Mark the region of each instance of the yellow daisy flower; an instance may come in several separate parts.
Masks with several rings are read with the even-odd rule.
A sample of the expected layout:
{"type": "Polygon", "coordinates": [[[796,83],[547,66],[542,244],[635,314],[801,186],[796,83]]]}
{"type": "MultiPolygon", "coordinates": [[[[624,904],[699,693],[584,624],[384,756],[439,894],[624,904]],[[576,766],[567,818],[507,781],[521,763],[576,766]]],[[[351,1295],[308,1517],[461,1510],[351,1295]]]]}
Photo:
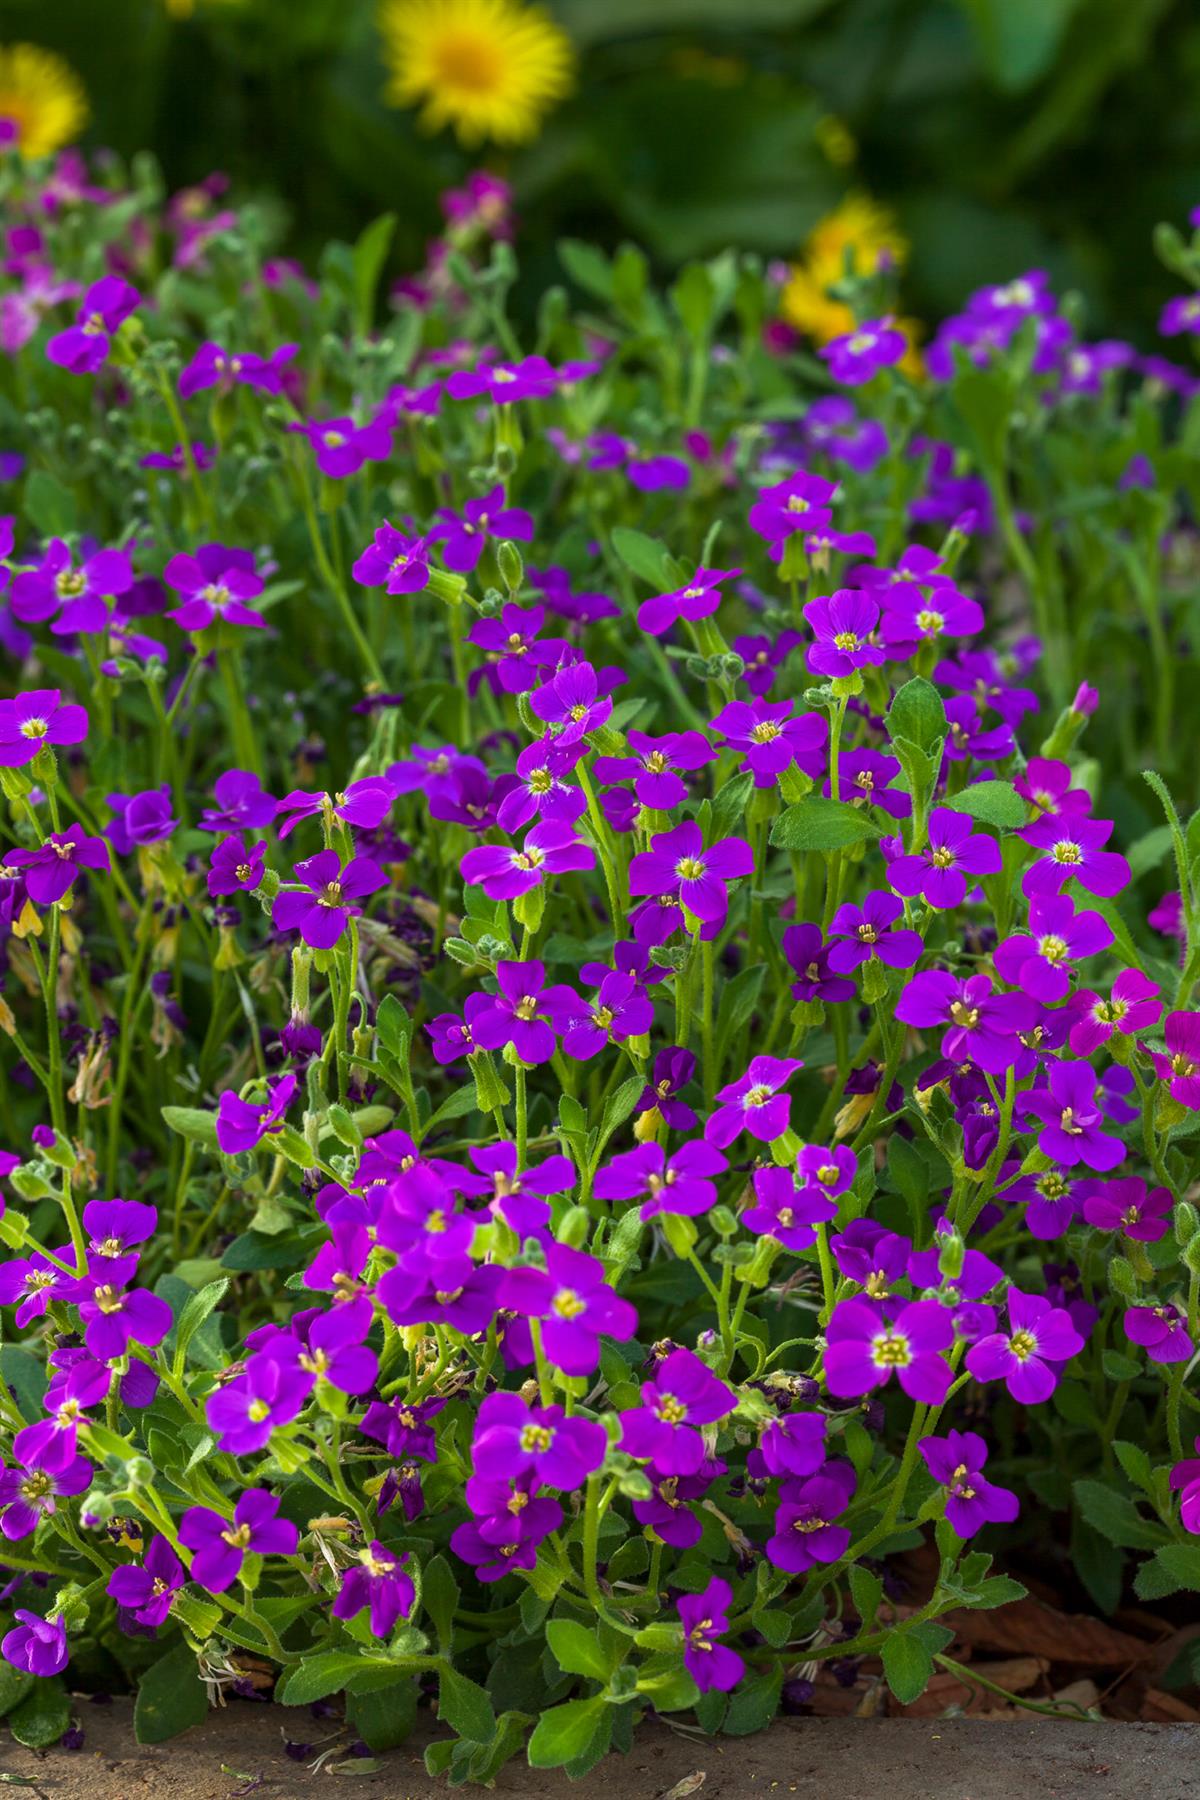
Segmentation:
{"type": "Polygon", "coordinates": [[[89,109],[85,89],[72,68],[56,54],[40,46],[22,43],[0,47],[0,119],[15,128],[17,148],[28,158],[46,157],[77,138],[88,118],[89,109]]]}
{"type": "Polygon", "coordinates": [[[379,23],[391,76],[385,96],[392,105],[421,107],[421,124],[433,131],[451,125],[466,145],[490,139],[500,143],[519,143],[535,136],[546,111],[566,94],[571,85],[574,60],[570,40],[542,9],[510,0],[382,0],[379,23]]]}
{"type": "Polygon", "coordinates": [[[909,250],[889,211],[864,195],[851,195],[814,228],[781,296],[781,314],[791,324],[822,344],[855,328],[851,308],[829,296],[828,289],[841,280],[846,272],[847,252],[853,274],[873,274],[885,256],[901,267],[909,250]]]}

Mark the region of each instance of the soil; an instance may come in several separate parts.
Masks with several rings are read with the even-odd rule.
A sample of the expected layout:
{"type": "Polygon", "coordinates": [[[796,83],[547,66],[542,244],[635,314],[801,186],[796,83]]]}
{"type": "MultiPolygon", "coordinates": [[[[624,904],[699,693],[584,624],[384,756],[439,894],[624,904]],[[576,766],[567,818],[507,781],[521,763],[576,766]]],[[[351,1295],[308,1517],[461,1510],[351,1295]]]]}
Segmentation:
{"type": "MultiPolygon", "coordinates": [[[[496,1792],[533,1800],[808,1800],[1023,1800],[1149,1800],[1200,1800],[1200,1724],[1070,1723],[1026,1718],[1019,1722],[960,1719],[785,1719],[753,1739],[696,1739],[653,1722],[638,1734],[631,1755],[606,1762],[577,1784],[513,1761],[501,1772],[496,1792]]],[[[0,1787],[42,1795],[48,1800],[236,1800],[251,1794],[270,1800],[329,1791],[328,1773],[288,1759],[282,1738],[299,1728],[319,1730],[307,1713],[237,1701],[167,1746],[136,1746],[128,1703],[96,1705],[84,1700],[77,1707],[86,1742],[79,1751],[31,1752],[0,1734],[0,1787]]],[[[352,1789],[388,1800],[445,1800],[448,1788],[424,1774],[422,1736],[380,1758],[377,1771],[356,1776],[352,1789]]]]}

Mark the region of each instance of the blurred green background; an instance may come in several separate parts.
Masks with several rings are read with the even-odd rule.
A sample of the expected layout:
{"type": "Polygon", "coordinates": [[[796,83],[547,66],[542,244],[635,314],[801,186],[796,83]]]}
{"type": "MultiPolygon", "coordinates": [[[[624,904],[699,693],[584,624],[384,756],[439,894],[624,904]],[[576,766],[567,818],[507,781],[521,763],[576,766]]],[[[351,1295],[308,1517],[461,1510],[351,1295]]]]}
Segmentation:
{"type": "Polygon", "coordinates": [[[424,135],[412,115],[387,107],[373,0],[195,0],[189,16],[175,17],[164,0],[0,0],[0,41],[35,41],[60,51],[82,75],[92,99],[91,144],[156,151],[173,186],[221,168],[242,188],[279,195],[286,207],[288,247],[311,262],[327,236],[351,237],[379,211],[399,212],[396,267],[414,266],[439,223],[435,193],[481,160],[511,177],[517,190],[526,281],[553,278],[553,241],[568,234],[610,245],[628,236],[644,242],[664,267],[732,243],[787,257],[847,189],[863,189],[891,207],[912,245],[904,307],[929,321],[953,310],[970,287],[1040,264],[1086,296],[1089,335],[1127,334],[1149,347],[1159,306],[1173,287],[1150,253],[1150,230],[1160,216],[1182,223],[1200,196],[1200,11],[1195,0],[552,0],[547,9],[571,35],[579,54],[579,81],[532,145],[510,154],[465,152],[450,134],[424,135]]]}

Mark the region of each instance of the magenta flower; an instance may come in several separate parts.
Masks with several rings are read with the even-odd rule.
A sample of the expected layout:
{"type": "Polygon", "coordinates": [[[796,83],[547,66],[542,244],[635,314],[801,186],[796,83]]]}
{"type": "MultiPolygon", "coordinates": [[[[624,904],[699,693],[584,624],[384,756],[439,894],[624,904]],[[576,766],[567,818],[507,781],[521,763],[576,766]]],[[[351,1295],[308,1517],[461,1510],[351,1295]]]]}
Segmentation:
{"type": "Polygon", "coordinates": [[[467,684],[472,695],[485,679],[494,692],[525,693],[543,681],[545,669],[555,669],[570,649],[564,639],[539,640],[538,635],[545,620],[545,608],[541,606],[525,607],[506,602],[498,615],[476,619],[468,633],[468,640],[485,653],[485,667],[472,673],[467,684]]]}
{"type": "Polygon", "coordinates": [[[258,628],[266,626],[262,614],[245,603],[262,593],[264,583],[256,571],[252,552],[207,543],[192,554],[177,554],[169,560],[163,574],[164,582],[182,596],[182,603],[165,615],[188,633],[198,632],[221,620],[237,625],[258,628]]]}
{"type": "Polygon", "coordinates": [[[1162,1003],[1157,997],[1161,990],[1138,969],[1126,969],[1115,979],[1108,999],[1090,991],[1081,991],[1077,997],[1078,1016],[1069,1034],[1070,1047],[1078,1056],[1087,1057],[1115,1034],[1128,1037],[1154,1026],[1161,1015],[1162,1003]]]}
{"type": "Polygon", "coordinates": [[[469,574],[477,567],[486,542],[492,539],[531,542],[534,535],[533,518],[526,510],[506,506],[503,483],[498,483],[484,496],[466,501],[460,514],[445,508],[439,509],[437,516],[439,523],[429,535],[444,540],[443,558],[446,568],[457,573],[469,574]]]}
{"type": "Polygon", "coordinates": [[[688,790],[678,771],[689,773],[718,759],[717,752],[700,732],[693,731],[654,736],[632,729],[627,735],[628,746],[634,754],[628,757],[598,756],[592,773],[601,785],[632,780],[638,803],[651,810],[669,811],[687,798],[688,790]]]}
{"type": "Polygon", "coordinates": [[[61,1618],[46,1619],[26,1609],[16,1608],[13,1613],[15,1624],[0,1641],[0,1653],[11,1667],[43,1679],[58,1675],[66,1668],[69,1658],[65,1623],[61,1618]]]}
{"type": "Polygon", "coordinates": [[[251,772],[235,769],[227,771],[217,778],[213,791],[217,805],[202,812],[199,821],[201,828],[212,831],[260,830],[274,820],[277,804],[276,800],[262,789],[257,776],[251,772]]]}
{"type": "Polygon", "coordinates": [[[528,1474],[550,1487],[573,1491],[603,1463],[607,1449],[607,1434],[601,1424],[576,1416],[567,1418],[561,1406],[528,1406],[519,1394],[497,1391],[484,1398],[477,1414],[472,1454],[476,1474],[484,1479],[509,1480],[528,1474]]]}
{"type": "Polygon", "coordinates": [[[860,324],[851,332],[834,338],[821,347],[819,355],[828,362],[833,380],[844,386],[859,386],[870,380],[880,371],[901,361],[906,353],[907,343],[904,333],[888,317],[860,324]]]}
{"type": "Polygon", "coordinates": [[[669,1160],[661,1144],[646,1143],[612,1158],[597,1171],[593,1187],[595,1198],[610,1202],[630,1200],[648,1194],[639,1214],[645,1220],[664,1213],[696,1217],[708,1211],[717,1201],[717,1188],[712,1178],[727,1171],[728,1159],[702,1139],[684,1144],[669,1160]]]}
{"type": "Polygon", "coordinates": [[[23,623],[42,622],[62,608],[50,629],[57,635],[96,634],[107,630],[111,614],[105,600],[125,594],[134,584],[133,568],[125,552],[102,550],[84,558],[76,569],[68,545],[57,537],[50,543],[38,568],[22,570],[13,579],[11,595],[12,614],[23,623]]]}
{"type": "Polygon", "coordinates": [[[789,1129],[790,1098],[779,1091],[803,1065],[802,1060],[762,1055],[754,1057],[742,1077],[718,1090],[716,1098],[720,1103],[706,1121],[704,1132],[706,1140],[720,1149],[726,1148],[745,1130],[758,1142],[771,1143],[789,1129]]]}
{"type": "Polygon", "coordinates": [[[784,772],[794,765],[816,782],[825,774],[829,727],[828,719],[822,713],[811,711],[792,717],[794,702],[787,700],[776,703],[757,698],[749,702],[735,700],[726,705],[712,722],[713,728],[725,737],[730,747],[742,753],[744,767],[752,771],[756,789],[775,786],[784,772]]]}
{"type": "Polygon", "coordinates": [[[791,1170],[779,1167],[766,1167],[755,1171],[753,1178],[755,1202],[741,1214],[744,1226],[760,1236],[770,1237],[790,1252],[799,1253],[809,1248],[816,1240],[815,1225],[835,1219],[838,1209],[837,1204],[824,1193],[812,1187],[798,1187],[791,1170]]]}
{"type": "Polygon", "coordinates": [[[79,826],[71,826],[65,832],[48,834],[40,847],[29,850],[9,850],[4,859],[6,867],[22,869],[29,898],[37,905],[50,905],[62,899],[68,892],[82,869],[107,870],[111,867],[109,847],[103,838],[87,837],[79,826]]]}
{"type": "MultiPolygon", "coordinates": [[[[1200,1110],[1200,1014],[1177,1011],[1168,1015],[1163,1029],[1168,1054],[1155,1053],[1152,1059],[1158,1079],[1168,1084],[1171,1097],[1189,1110],[1200,1110]]],[[[5,861],[13,861],[11,852],[5,861]]]]}
{"type": "Polygon", "coordinates": [[[620,1413],[623,1449],[631,1456],[651,1460],[662,1474],[695,1475],[705,1458],[704,1440],[699,1429],[725,1418],[736,1405],[736,1396],[693,1352],[682,1348],[673,1350],[657,1367],[652,1378],[641,1386],[642,1407],[620,1413]]]}
{"type": "Polygon", "coordinates": [[[599,1364],[601,1335],[621,1340],[631,1339],[637,1328],[637,1310],[607,1285],[603,1264],[596,1258],[558,1243],[546,1245],[546,1269],[527,1266],[509,1270],[499,1288],[499,1306],[524,1317],[541,1319],[544,1352],[551,1365],[572,1376],[589,1375],[599,1364]]]}
{"type": "Polygon", "coordinates": [[[105,1591],[141,1625],[154,1628],[164,1623],[170,1612],[175,1593],[182,1587],[185,1577],[183,1565],[165,1537],[157,1536],[148,1546],[142,1564],[125,1564],[113,1569],[105,1591]]]}
{"type": "Polygon", "coordinates": [[[203,343],[180,372],[178,387],[181,398],[191,398],[197,393],[216,387],[227,393],[235,386],[247,386],[268,394],[277,395],[283,391],[283,371],[296,355],[299,345],[291,344],[281,346],[267,359],[255,352],[228,352],[209,339],[203,343]]]}
{"type": "Polygon", "coordinates": [[[545,966],[539,961],[501,961],[496,965],[497,994],[488,998],[488,1006],[476,1014],[472,1022],[473,1041],[480,1049],[499,1050],[511,1043],[523,1063],[538,1064],[550,1061],[555,1049],[555,1033],[542,1015],[553,1015],[557,1007],[575,997],[572,990],[562,985],[545,986],[545,966]]]}
{"type": "Polygon", "coordinates": [[[913,967],[922,953],[923,943],[917,931],[896,925],[905,912],[902,902],[887,891],[877,890],[866,895],[861,906],[848,902],[839,907],[829,926],[830,946],[828,960],[830,970],[837,974],[849,974],[874,957],[891,968],[906,969],[913,967]]]}
{"type": "Polygon", "coordinates": [[[1073,876],[1088,892],[1105,898],[1121,892],[1133,879],[1125,856],[1103,849],[1113,831],[1113,821],[1097,820],[1075,812],[1042,814],[1018,834],[1039,853],[1025,873],[1021,886],[1027,895],[1055,893],[1073,876]]]}
{"type": "Polygon", "coordinates": [[[355,857],[344,865],[335,850],[323,850],[297,864],[294,873],[304,890],[283,889],[273,902],[272,921],[277,930],[296,930],[311,948],[330,949],[339,941],[351,918],[361,915],[362,908],[354,903],[387,886],[387,878],[375,862],[368,857],[355,857]]]}
{"type": "Polygon", "coordinates": [[[592,868],[596,865],[592,847],[578,837],[570,824],[554,819],[546,819],[528,829],[521,847],[482,845],[467,851],[460,861],[460,871],[467,885],[480,885],[491,900],[510,900],[541,886],[546,876],[592,868]]]}
{"type": "Polygon", "coordinates": [[[214,897],[257,889],[262,880],[265,866],[266,840],[260,840],[247,847],[239,834],[224,839],[214,847],[206,877],[206,883],[209,894],[214,897]]]}
{"type": "Polygon", "coordinates": [[[676,1603],[684,1634],[683,1657],[685,1667],[701,1692],[730,1690],[742,1679],[746,1667],[744,1660],[737,1652],[717,1642],[717,1638],[729,1629],[728,1609],[732,1598],[732,1590],[728,1582],[718,1577],[711,1580],[703,1593],[696,1595],[680,1595],[676,1603]]]}
{"type": "Polygon", "coordinates": [[[1036,895],[1030,903],[1028,932],[1008,938],[996,949],[993,960],[1001,979],[1041,1002],[1052,1003],[1064,999],[1070,990],[1070,964],[1099,953],[1114,941],[1111,929],[1099,913],[1088,911],[1077,912],[1071,900],[1062,894],[1036,895]]]}
{"type": "Polygon", "coordinates": [[[557,740],[561,745],[571,745],[604,724],[612,713],[613,703],[608,693],[601,693],[596,670],[587,662],[577,662],[563,667],[545,684],[530,693],[529,704],[535,716],[547,723],[561,727],[557,740]]]}
{"type": "Polygon", "coordinates": [[[252,1150],[267,1136],[281,1127],[297,1086],[297,1077],[293,1074],[286,1074],[273,1083],[268,1083],[266,1100],[259,1104],[253,1104],[242,1099],[232,1090],[224,1090],[219,1098],[216,1131],[219,1147],[225,1155],[234,1155],[252,1150]]]}
{"type": "Polygon", "coordinates": [[[290,1521],[278,1518],[280,1500],[263,1489],[253,1488],[245,1490],[237,1500],[232,1520],[204,1506],[193,1506],[184,1513],[179,1526],[179,1539],[193,1554],[190,1576],[213,1593],[225,1592],[238,1577],[246,1555],[294,1554],[298,1544],[298,1528],[290,1521]]]}
{"type": "Polygon", "coordinates": [[[813,924],[787,926],[780,943],[783,953],[791,967],[798,972],[799,978],[790,988],[794,998],[806,1001],[820,1000],[835,1003],[855,997],[856,989],[852,981],[838,976],[831,970],[830,947],[825,946],[820,928],[813,924]]]}
{"type": "Polygon", "coordinates": [[[265,1447],[274,1428],[290,1423],[300,1412],[311,1390],[312,1377],[295,1362],[279,1360],[266,1351],[254,1355],[237,1376],[217,1389],[206,1402],[207,1421],[222,1450],[233,1456],[249,1455],[265,1447]]]}
{"type": "Polygon", "coordinates": [[[1083,1217],[1088,1224],[1099,1230],[1120,1232],[1125,1236],[1138,1242],[1155,1242],[1162,1238],[1169,1228],[1174,1200],[1167,1188],[1148,1189],[1145,1181],[1139,1177],[1126,1177],[1104,1183],[1090,1183],[1083,1204],[1083,1217]]]}
{"type": "Polygon", "coordinates": [[[366,462],[386,461],[392,453],[392,427],[386,409],[373,419],[360,426],[349,415],[320,421],[309,420],[289,424],[287,430],[307,436],[313,450],[318,470],[329,479],[341,480],[357,474],[366,462]]]}
{"type": "Polygon", "coordinates": [[[1186,1315],[1173,1304],[1128,1307],[1123,1316],[1123,1327],[1129,1340],[1146,1349],[1149,1359],[1157,1364],[1166,1365],[1189,1362],[1194,1354],[1195,1347],[1187,1329],[1186,1315]]]}
{"type": "Polygon", "coordinates": [[[895,659],[908,659],[925,643],[938,643],[943,638],[971,637],[984,629],[984,612],[978,602],[961,593],[949,580],[940,577],[924,588],[914,583],[898,584],[883,590],[881,595],[883,606],[879,635],[889,657],[895,659]]]}
{"type": "Polygon", "coordinates": [[[930,1436],[922,1439],[918,1447],[932,1477],[946,1489],[946,1518],[958,1536],[966,1541],[989,1523],[1010,1523],[1018,1517],[1019,1505],[1015,1492],[992,1485],[981,1473],[988,1456],[988,1446],[977,1433],[951,1430],[942,1438],[930,1436]]]}
{"type": "Polygon", "coordinates": [[[121,325],[139,305],[141,297],[136,289],[118,276],[108,275],[92,284],[86,292],[74,324],[52,336],[45,347],[50,361],[74,374],[91,374],[98,370],[107,359],[112,347],[112,339],[121,325]]]}
{"type": "Polygon", "coordinates": [[[152,1348],[162,1342],[172,1326],[173,1315],[167,1302],[144,1288],[122,1289],[107,1271],[91,1272],[68,1287],[67,1295],[78,1307],[87,1349],[95,1357],[106,1362],[125,1354],[131,1342],[152,1348]]]}
{"type": "Polygon", "coordinates": [[[651,837],[651,848],[632,857],[629,870],[630,894],[654,896],[660,908],[682,908],[707,927],[723,923],[728,911],[727,883],[753,873],[754,859],[750,845],[740,838],[722,838],[705,849],[700,825],[689,820],[671,830],[651,837]]]}
{"type": "Polygon", "coordinates": [[[1018,1034],[1032,1029],[1038,1020],[1037,1004],[1024,995],[995,993],[990,978],[980,974],[963,980],[944,970],[934,969],[917,974],[902,990],[896,1003],[895,1017],[899,1021],[924,1031],[944,1023],[948,1028],[942,1039],[941,1054],[953,1063],[972,1061],[989,1074],[1002,1074],[1017,1061],[1023,1050],[1018,1034]]]}
{"type": "Polygon", "coordinates": [[[344,791],[331,794],[298,789],[290,792],[276,804],[275,814],[279,838],[286,838],[301,821],[326,813],[357,829],[372,830],[384,821],[396,797],[395,787],[386,777],[374,776],[351,782],[344,791]]]}
{"type": "Polygon", "coordinates": [[[26,690],[12,699],[0,700],[0,767],[20,767],[29,763],[45,745],[55,746],[83,742],[88,730],[88,717],[84,707],[68,702],[64,704],[59,690],[26,690]]]}
{"type": "Polygon", "coordinates": [[[753,1471],[786,1478],[805,1477],[819,1472],[824,1464],[828,1422],[823,1414],[812,1412],[798,1412],[770,1422],[763,1431],[757,1454],[761,1459],[762,1469],[753,1471]]]}
{"type": "Polygon", "coordinates": [[[893,860],[887,870],[889,884],[898,893],[909,898],[921,896],[931,908],[943,910],[961,906],[974,882],[966,878],[1001,872],[1002,864],[999,842],[984,833],[974,833],[970,816],[939,806],[929,816],[927,845],[917,854],[902,854],[893,860]]]}
{"type": "Polygon", "coordinates": [[[776,562],[781,561],[790,538],[797,533],[824,529],[832,522],[828,504],[836,492],[837,482],[801,471],[761,490],[748,514],[750,528],[766,541],[771,559],[776,562]]]}
{"type": "Polygon", "coordinates": [[[1088,1063],[1058,1060],[1049,1067],[1046,1088],[1037,1088],[1019,1097],[1018,1108],[1022,1116],[1042,1120],[1042,1128],[1038,1136],[1038,1149],[1049,1159],[1067,1169],[1082,1163],[1098,1173],[1108,1173],[1125,1159],[1125,1146],[1116,1138],[1102,1132],[1103,1113],[1096,1096],[1097,1075],[1088,1063]]]}
{"type": "Polygon", "coordinates": [[[408,1559],[408,1552],[393,1552],[376,1539],[358,1553],[358,1565],[343,1572],[341,1587],[331,1609],[333,1617],[344,1620],[353,1618],[366,1607],[369,1611],[371,1633],[377,1640],[389,1637],[397,1621],[408,1616],[415,1600],[415,1586],[403,1567],[408,1559]]]}
{"type": "Polygon", "coordinates": [[[876,666],[885,660],[886,652],[873,640],[881,610],[872,597],[856,589],[843,589],[827,597],[820,597],[803,606],[804,615],[814,633],[816,641],[807,651],[809,670],[835,679],[844,678],[867,666],[876,666]]]}
{"type": "Polygon", "coordinates": [[[1003,1380],[1013,1398],[1022,1404],[1035,1404],[1048,1398],[1058,1384],[1058,1366],[1067,1362],[1082,1350],[1085,1342],[1068,1311],[1054,1306],[1049,1299],[1010,1288],[1007,1301],[1010,1331],[986,1335],[968,1349],[965,1360],[968,1371],[980,1382],[1003,1380]]]}
{"type": "Polygon", "coordinates": [[[638,607],[637,621],[640,629],[651,635],[660,636],[681,619],[697,622],[716,613],[721,602],[720,584],[741,573],[740,569],[712,569],[700,567],[684,587],[649,598],[638,607]]]}
{"type": "Polygon", "coordinates": [[[783,1484],[770,1538],[764,1548],[769,1563],[791,1574],[801,1574],[814,1567],[836,1561],[850,1545],[851,1531],[832,1522],[846,1509],[857,1483],[850,1463],[834,1459],[812,1476],[788,1480],[783,1484]]]}
{"type": "Polygon", "coordinates": [[[954,1328],[948,1313],[935,1301],[916,1301],[900,1305],[889,1318],[866,1299],[856,1298],[840,1301],[830,1317],[826,1335],[825,1371],[830,1393],[842,1399],[860,1395],[888,1382],[894,1373],[903,1391],[913,1400],[940,1405],[951,1382],[951,1372],[942,1355],[953,1344],[954,1328]]]}
{"type": "MultiPolygon", "coordinates": [[[[838,771],[838,799],[845,803],[877,806],[895,820],[910,817],[912,809],[911,796],[890,786],[901,773],[900,759],[865,748],[856,748],[841,755],[838,771]]],[[[822,790],[826,796],[832,796],[831,782],[827,778],[822,790]]]]}
{"type": "Polygon", "coordinates": [[[556,391],[561,376],[542,355],[529,355],[514,363],[496,363],[482,364],[475,369],[454,371],[446,378],[446,392],[452,399],[468,399],[487,396],[496,404],[508,404],[524,400],[548,398],[556,391]]]}
{"type": "Polygon", "coordinates": [[[429,537],[406,535],[385,520],[376,529],[374,537],[352,566],[352,573],[356,582],[365,587],[383,587],[388,594],[410,594],[423,590],[429,582],[429,537]]]}

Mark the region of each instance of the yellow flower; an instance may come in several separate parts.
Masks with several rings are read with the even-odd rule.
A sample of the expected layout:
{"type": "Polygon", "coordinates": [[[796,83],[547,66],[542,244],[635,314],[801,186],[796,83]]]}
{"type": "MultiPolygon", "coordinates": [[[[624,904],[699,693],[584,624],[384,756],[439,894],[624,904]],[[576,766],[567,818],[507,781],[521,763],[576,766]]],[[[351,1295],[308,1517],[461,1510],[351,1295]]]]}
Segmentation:
{"type": "Polygon", "coordinates": [[[0,119],[15,127],[17,148],[28,158],[48,156],[75,139],[85,125],[89,111],[86,93],[74,70],[54,53],[40,46],[21,43],[10,46],[0,45],[0,119]]]}
{"type": "Polygon", "coordinates": [[[451,125],[466,145],[486,139],[512,144],[535,137],[544,113],[570,90],[574,57],[569,39],[540,8],[520,4],[515,0],[382,0],[379,22],[391,75],[385,97],[397,106],[421,106],[421,123],[432,131],[451,125]]]}
{"type": "Polygon", "coordinates": [[[851,195],[815,227],[806,244],[801,260],[794,268],[780,300],[784,319],[822,344],[853,329],[855,321],[848,305],[829,297],[828,289],[841,280],[847,271],[860,276],[875,273],[886,256],[897,266],[903,266],[909,248],[888,211],[864,195],[851,195]]]}

